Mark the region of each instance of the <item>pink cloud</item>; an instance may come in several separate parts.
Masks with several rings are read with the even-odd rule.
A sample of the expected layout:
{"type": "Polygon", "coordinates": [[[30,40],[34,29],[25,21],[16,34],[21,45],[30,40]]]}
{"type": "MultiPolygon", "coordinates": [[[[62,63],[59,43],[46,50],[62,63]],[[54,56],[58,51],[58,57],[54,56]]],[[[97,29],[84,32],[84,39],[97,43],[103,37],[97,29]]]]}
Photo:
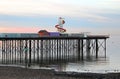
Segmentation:
{"type": "Polygon", "coordinates": [[[0,33],[36,33],[40,30],[44,30],[42,29],[49,31],[53,31],[51,32],[56,31],[57,31],[55,27],[39,27],[41,26],[37,27],[26,27],[20,26],[22,27],[18,26],[20,27],[15,26],[13,27],[14,26],[10,27],[12,26],[7,27],[9,26],[1,27],[0,25],[0,33]]]}
{"type": "Polygon", "coordinates": [[[0,32],[3,33],[37,33],[40,29],[41,28],[33,27],[35,28],[31,27],[0,27],[0,32]]]}

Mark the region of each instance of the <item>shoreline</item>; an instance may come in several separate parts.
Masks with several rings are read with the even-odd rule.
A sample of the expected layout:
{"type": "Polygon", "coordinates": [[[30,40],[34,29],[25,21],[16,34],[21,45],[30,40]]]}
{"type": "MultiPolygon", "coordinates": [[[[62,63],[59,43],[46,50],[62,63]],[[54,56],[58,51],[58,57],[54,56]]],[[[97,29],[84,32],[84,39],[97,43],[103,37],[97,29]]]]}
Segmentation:
{"type": "Polygon", "coordinates": [[[24,68],[36,70],[39,69],[44,70],[42,69],[49,70],[54,70],[54,72],[64,72],[77,73],[92,73],[101,74],[105,74],[116,73],[120,73],[120,70],[119,69],[115,69],[111,70],[113,69],[107,70],[109,69],[103,70],[88,70],[84,69],[86,70],[76,71],[60,71],[53,68],[51,68],[48,66],[43,67],[35,66],[37,67],[33,66],[28,67],[21,65],[0,65],[0,67],[12,67],[23,68],[24,70],[24,68]]]}
{"type": "Polygon", "coordinates": [[[67,79],[65,78],[70,79],[79,79],[77,78],[81,79],[85,78],[83,79],[105,79],[103,78],[108,79],[114,79],[112,78],[120,79],[120,72],[118,73],[104,73],[106,74],[98,73],[88,73],[90,72],[86,73],[83,73],[79,72],[81,73],[75,72],[68,72],[56,71],[53,69],[36,69],[24,68],[20,67],[4,66],[0,66],[0,79],[67,79]]]}

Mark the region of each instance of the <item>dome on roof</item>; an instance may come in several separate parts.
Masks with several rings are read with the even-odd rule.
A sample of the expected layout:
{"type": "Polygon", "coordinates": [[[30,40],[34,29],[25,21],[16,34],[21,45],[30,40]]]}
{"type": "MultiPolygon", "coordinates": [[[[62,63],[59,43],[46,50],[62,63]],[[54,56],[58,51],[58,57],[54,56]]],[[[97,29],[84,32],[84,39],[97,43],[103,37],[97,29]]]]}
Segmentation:
{"type": "Polygon", "coordinates": [[[49,32],[45,30],[41,30],[37,33],[41,36],[49,36],[49,32]]]}
{"type": "Polygon", "coordinates": [[[44,32],[49,32],[46,30],[41,30],[37,33],[44,32]]]}

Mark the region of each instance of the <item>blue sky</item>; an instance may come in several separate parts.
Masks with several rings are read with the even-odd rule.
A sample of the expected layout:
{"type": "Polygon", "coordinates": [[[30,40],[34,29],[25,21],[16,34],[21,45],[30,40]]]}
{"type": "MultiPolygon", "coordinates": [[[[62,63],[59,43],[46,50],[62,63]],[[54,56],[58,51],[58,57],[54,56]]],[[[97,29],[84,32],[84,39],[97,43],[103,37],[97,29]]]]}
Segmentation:
{"type": "Polygon", "coordinates": [[[56,31],[56,28],[54,27],[57,23],[58,17],[63,17],[65,18],[65,22],[64,27],[67,31],[68,32],[89,32],[103,34],[120,34],[119,30],[120,28],[120,5],[120,0],[1,0],[0,3],[0,8],[1,6],[0,13],[0,32],[36,32],[40,30],[41,29],[46,29],[49,31],[56,31]]]}

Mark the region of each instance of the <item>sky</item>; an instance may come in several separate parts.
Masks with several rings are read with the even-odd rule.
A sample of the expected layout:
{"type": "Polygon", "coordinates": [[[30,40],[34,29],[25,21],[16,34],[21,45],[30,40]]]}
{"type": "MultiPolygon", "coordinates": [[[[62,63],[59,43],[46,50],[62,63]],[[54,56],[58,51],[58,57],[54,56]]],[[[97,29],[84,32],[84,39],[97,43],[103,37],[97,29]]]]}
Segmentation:
{"type": "Polygon", "coordinates": [[[63,17],[65,21],[64,27],[67,31],[68,33],[71,32],[79,33],[82,32],[90,32],[94,34],[120,34],[120,11],[120,0],[0,0],[0,33],[36,33],[40,30],[45,29],[48,31],[55,31],[56,33],[57,29],[56,30],[55,26],[58,22],[58,18],[61,17],[63,17]]]}

